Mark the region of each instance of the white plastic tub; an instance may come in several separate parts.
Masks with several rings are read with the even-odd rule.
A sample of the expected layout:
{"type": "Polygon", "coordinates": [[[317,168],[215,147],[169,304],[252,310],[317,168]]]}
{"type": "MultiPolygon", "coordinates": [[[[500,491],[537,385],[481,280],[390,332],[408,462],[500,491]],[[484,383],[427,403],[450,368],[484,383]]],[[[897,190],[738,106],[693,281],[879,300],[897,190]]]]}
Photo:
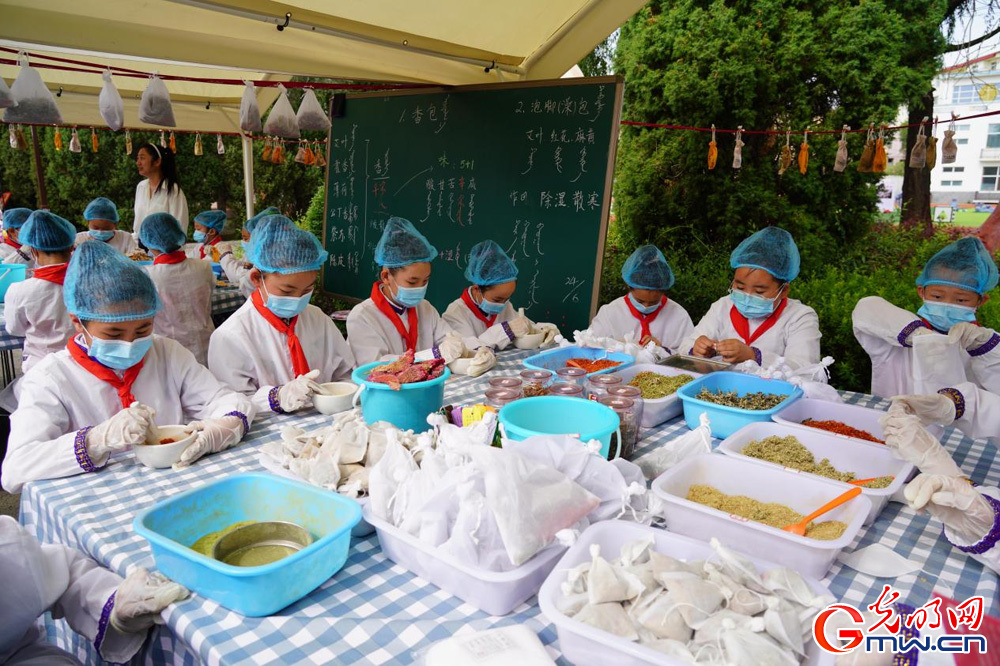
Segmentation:
{"type": "MultiPolygon", "coordinates": [[[[865,431],[884,441],[884,432],[879,420],[886,415],[885,411],[859,405],[832,402],[818,399],[801,398],[787,406],[772,416],[774,422],[821,432],[825,431],[802,425],[802,421],[807,419],[820,420],[835,420],[865,431]]],[[[833,436],[877,447],[885,447],[881,444],[834,433],[826,433],[833,436]]],[[[945,430],[939,424],[925,427],[939,440],[945,430]]]]}
{"type": "MultiPolygon", "coordinates": [[[[659,399],[643,399],[643,415],[641,425],[645,428],[655,427],[680,415],[683,410],[682,404],[676,393],[659,399]]],[[[642,372],[651,372],[662,375],[669,376],[689,375],[696,379],[702,374],[654,364],[640,364],[625,369],[613,374],[622,377],[623,384],[627,384],[638,374],[642,372]]]]}
{"type": "MultiPolygon", "coordinates": [[[[643,666],[648,665],[671,666],[688,666],[687,662],[678,661],[664,654],[577,621],[559,612],[556,603],[561,596],[560,585],[566,580],[566,572],[577,565],[590,560],[589,548],[593,544],[600,544],[602,556],[612,559],[618,555],[623,544],[651,537],[655,540],[654,548],[657,552],[683,560],[715,560],[714,552],[709,545],[687,537],[650,527],[622,521],[605,521],[590,526],[563,557],[545,581],[539,593],[539,603],[543,614],[556,625],[560,647],[565,657],[576,666],[643,666]]],[[[820,650],[815,641],[808,641],[805,664],[809,666],[832,666],[835,657],[820,650]]],[[[818,581],[807,577],[806,581],[817,594],[831,594],[827,587],[818,581]]],[[[761,572],[780,566],[757,558],[750,558],[761,572]]]]}
{"type": "MultiPolygon", "coordinates": [[[[722,442],[717,450],[726,455],[737,457],[762,465],[798,472],[774,463],[742,455],[741,451],[750,442],[772,436],[782,437],[793,436],[813,453],[817,461],[827,457],[831,464],[840,471],[853,472],[858,479],[892,475],[896,478],[887,488],[879,489],[862,488],[862,494],[870,499],[872,505],[865,524],[873,522],[889,500],[905,483],[914,469],[913,465],[896,457],[892,449],[881,445],[873,445],[855,439],[842,437],[813,428],[791,426],[778,423],[756,423],[744,427],[722,442]]],[[[834,481],[847,489],[849,484],[834,481]]],[[[811,477],[826,479],[812,474],[804,473],[811,477]]]]}
{"type": "Polygon", "coordinates": [[[418,576],[486,613],[497,616],[507,615],[524,601],[536,595],[543,582],[565,551],[565,547],[551,546],[519,567],[505,572],[495,572],[466,565],[373,515],[369,504],[363,507],[364,519],[375,528],[382,550],[389,559],[418,576]]]}
{"type": "Polygon", "coordinates": [[[707,542],[715,536],[726,545],[756,557],[765,558],[816,579],[823,579],[839,553],[854,540],[871,508],[868,497],[859,496],[824,515],[821,520],[837,520],[847,523],[847,528],[839,539],[826,541],[808,538],[729,514],[685,499],[691,485],[706,484],[728,495],[745,495],[760,501],[782,503],[805,516],[844,492],[845,485],[810,475],[790,472],[782,468],[757,463],[741,458],[716,454],[692,456],[668,470],[653,482],[652,491],[664,501],[663,515],[668,530],[707,542]]]}

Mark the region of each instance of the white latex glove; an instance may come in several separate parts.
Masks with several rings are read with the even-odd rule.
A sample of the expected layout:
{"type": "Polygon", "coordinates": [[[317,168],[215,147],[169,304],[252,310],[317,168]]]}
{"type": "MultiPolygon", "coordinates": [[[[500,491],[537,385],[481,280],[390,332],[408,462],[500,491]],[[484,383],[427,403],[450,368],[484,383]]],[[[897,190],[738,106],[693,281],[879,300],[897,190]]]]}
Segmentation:
{"type": "Polygon", "coordinates": [[[129,447],[144,443],[147,433],[153,422],[156,410],[134,401],[128,408],[123,409],[107,420],[94,427],[86,434],[85,441],[88,455],[95,464],[103,464],[111,452],[124,450],[129,447]]]}
{"type": "Polygon", "coordinates": [[[912,342],[915,337],[927,335],[941,335],[938,332],[928,328],[921,326],[923,327],[918,328],[907,337],[907,342],[912,348],[912,342]]]}
{"type": "MultiPolygon", "coordinates": [[[[916,415],[923,425],[935,424],[950,425],[955,421],[956,411],[954,402],[948,397],[938,393],[934,394],[903,395],[892,398],[892,404],[889,410],[890,416],[897,414],[916,415]]],[[[884,421],[890,417],[883,417],[884,421]]]]}
{"type": "Polygon", "coordinates": [[[150,573],[144,568],[138,568],[130,573],[117,589],[110,621],[113,627],[121,633],[139,633],[147,630],[155,624],[163,624],[159,613],[172,603],[185,599],[189,594],[188,590],[179,584],[171,581],[158,572],[150,573]]]}
{"type": "Polygon", "coordinates": [[[233,446],[239,442],[245,434],[243,421],[238,416],[225,416],[215,419],[191,422],[188,427],[197,432],[195,440],[185,448],[181,455],[180,460],[174,465],[174,469],[181,469],[187,467],[197,460],[206,455],[220,452],[233,446]]]}
{"type": "Polygon", "coordinates": [[[964,477],[963,473],[947,451],[922,425],[918,416],[903,413],[897,408],[881,419],[886,445],[895,450],[899,457],[917,466],[920,471],[926,474],[933,474],[959,478],[964,477]]]}
{"type": "Polygon", "coordinates": [[[447,365],[455,360],[462,357],[466,350],[464,343],[460,335],[451,331],[438,346],[439,353],[447,365]]]}
{"type": "Polygon", "coordinates": [[[497,362],[494,352],[489,347],[481,347],[476,352],[471,363],[469,365],[467,376],[474,377],[478,377],[494,367],[497,362]]]}
{"type": "Polygon", "coordinates": [[[220,258],[224,254],[233,252],[233,248],[232,243],[223,241],[216,244],[215,248],[218,252],[220,258]]]}
{"type": "Polygon", "coordinates": [[[312,405],[312,398],[313,394],[320,391],[318,384],[314,381],[319,375],[319,369],[313,369],[280,387],[278,394],[279,402],[281,409],[286,412],[293,412],[312,405]]]}
{"type": "Polygon", "coordinates": [[[994,512],[992,507],[982,495],[965,480],[941,475],[927,474],[920,474],[904,488],[904,496],[914,510],[927,510],[957,536],[972,543],[979,541],[991,530],[994,520],[994,512]]]}
{"type": "Polygon", "coordinates": [[[970,351],[980,348],[988,342],[996,333],[993,329],[968,322],[962,322],[953,326],[948,333],[948,337],[951,342],[960,344],[963,349],[970,351]]]}
{"type": "Polygon", "coordinates": [[[530,320],[522,315],[520,315],[507,322],[507,324],[515,338],[520,338],[530,334],[532,326],[530,320]]]}
{"type": "Polygon", "coordinates": [[[556,337],[560,335],[560,332],[558,328],[555,324],[547,323],[535,323],[534,328],[536,332],[544,332],[546,335],[543,341],[542,345],[547,345],[555,341],[556,337]]]}

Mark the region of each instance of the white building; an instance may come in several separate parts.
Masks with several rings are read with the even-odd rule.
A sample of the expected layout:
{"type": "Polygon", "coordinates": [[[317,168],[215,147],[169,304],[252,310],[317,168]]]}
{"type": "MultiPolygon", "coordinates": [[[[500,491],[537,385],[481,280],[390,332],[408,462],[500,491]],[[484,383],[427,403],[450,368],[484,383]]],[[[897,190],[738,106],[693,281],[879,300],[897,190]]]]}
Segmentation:
{"type": "Polygon", "coordinates": [[[1000,202],[1000,115],[966,120],[961,118],[981,113],[1000,110],[1000,52],[993,53],[943,69],[934,80],[935,97],[934,112],[940,122],[933,134],[938,137],[938,154],[937,163],[931,174],[932,203],[939,204],[986,202],[991,203],[1000,202]],[[957,151],[956,162],[947,165],[941,163],[941,143],[952,112],[961,117],[955,122],[957,151]]]}

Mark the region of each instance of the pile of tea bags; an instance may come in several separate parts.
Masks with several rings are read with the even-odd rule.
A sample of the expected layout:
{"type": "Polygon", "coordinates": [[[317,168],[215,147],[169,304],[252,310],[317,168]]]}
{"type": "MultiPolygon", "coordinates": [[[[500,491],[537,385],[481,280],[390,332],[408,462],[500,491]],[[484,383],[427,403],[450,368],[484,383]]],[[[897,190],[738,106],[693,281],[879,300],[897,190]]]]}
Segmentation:
{"type": "Polygon", "coordinates": [[[796,666],[803,661],[814,614],[835,600],[828,595],[817,595],[806,581],[795,571],[781,567],[760,573],[751,561],[712,539],[716,557],[708,561],[683,561],[655,551],[652,538],[625,544],[617,558],[606,560],[597,544],[591,547],[592,559],[569,570],[561,588],[562,595],[557,604],[559,611],[581,622],[686,662],[701,664],[762,664],[796,666]]]}

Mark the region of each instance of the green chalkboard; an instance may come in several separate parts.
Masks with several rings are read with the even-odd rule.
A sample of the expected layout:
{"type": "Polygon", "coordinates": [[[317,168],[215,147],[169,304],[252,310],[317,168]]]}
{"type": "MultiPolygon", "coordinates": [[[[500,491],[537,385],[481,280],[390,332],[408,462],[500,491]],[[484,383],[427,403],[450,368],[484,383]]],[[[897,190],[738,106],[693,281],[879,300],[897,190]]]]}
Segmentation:
{"type": "Polygon", "coordinates": [[[600,271],[610,203],[611,182],[621,103],[621,81],[609,77],[479,86],[390,94],[369,94],[347,97],[343,116],[334,119],[330,135],[324,235],[324,244],[330,255],[323,277],[324,290],[349,299],[367,299],[378,272],[373,251],[387,220],[393,216],[408,218],[439,250],[427,297],[441,312],[468,286],[463,274],[472,245],[491,238],[505,248],[519,267],[518,287],[512,302],[534,320],[556,323],[566,332],[586,327],[596,310],[600,271]]]}

